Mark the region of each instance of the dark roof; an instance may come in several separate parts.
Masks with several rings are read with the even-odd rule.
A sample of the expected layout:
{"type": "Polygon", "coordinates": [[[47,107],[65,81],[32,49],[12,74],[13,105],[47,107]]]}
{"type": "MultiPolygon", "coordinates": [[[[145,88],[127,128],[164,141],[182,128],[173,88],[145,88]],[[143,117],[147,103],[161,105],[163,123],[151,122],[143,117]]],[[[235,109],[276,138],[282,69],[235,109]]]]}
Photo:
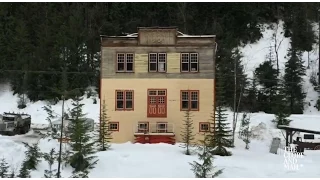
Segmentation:
{"type": "Polygon", "coordinates": [[[280,129],[294,131],[309,133],[316,134],[320,134],[320,131],[309,130],[305,129],[292,127],[283,125],[279,125],[278,128],[280,129]]]}

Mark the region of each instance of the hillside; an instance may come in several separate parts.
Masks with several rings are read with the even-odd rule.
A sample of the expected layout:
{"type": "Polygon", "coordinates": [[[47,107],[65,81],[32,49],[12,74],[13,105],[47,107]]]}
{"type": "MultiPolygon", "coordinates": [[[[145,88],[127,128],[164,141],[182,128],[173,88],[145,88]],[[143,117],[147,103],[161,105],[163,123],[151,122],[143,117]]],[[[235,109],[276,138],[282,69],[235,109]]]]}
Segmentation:
{"type": "MultiPolygon", "coordinates": [[[[293,171],[284,168],[283,163],[284,159],[282,154],[275,155],[268,152],[272,138],[277,137],[281,138],[283,143],[283,134],[279,131],[271,121],[275,115],[260,112],[250,114],[251,120],[251,126],[256,137],[251,143],[249,151],[244,149],[244,143],[239,139],[236,140],[236,146],[232,151],[234,155],[230,157],[217,157],[215,163],[218,169],[225,168],[224,173],[220,176],[225,178],[248,177],[266,177],[270,178],[283,177],[320,177],[318,168],[320,157],[319,151],[306,151],[307,155],[298,162],[301,166],[299,170],[293,171]]],[[[91,171],[89,176],[93,178],[104,177],[114,178],[117,177],[134,177],[138,178],[153,177],[174,178],[188,177],[192,178],[193,174],[188,163],[198,158],[195,155],[191,156],[186,156],[182,154],[179,144],[173,146],[164,144],[148,145],[134,144],[128,143],[121,144],[113,144],[111,151],[98,153],[99,161],[97,168],[91,171]]],[[[316,130],[320,130],[320,113],[313,107],[318,96],[309,81],[310,76],[317,69],[318,48],[315,46],[313,51],[309,54],[310,62],[310,66],[304,79],[304,89],[307,93],[306,101],[311,103],[305,107],[304,114],[289,116],[293,120],[292,126],[316,130]]],[[[243,61],[247,75],[252,78],[252,73],[257,66],[265,60],[265,56],[269,53],[269,46],[273,44],[272,35],[275,30],[267,29],[265,24],[262,38],[257,42],[253,44],[249,44],[244,47],[240,48],[243,55],[243,61]]],[[[20,111],[17,107],[18,95],[13,96],[11,91],[8,85],[1,85],[0,92],[0,112],[8,111],[31,113],[33,124],[49,124],[45,119],[47,115],[42,108],[47,104],[44,100],[33,103],[28,103],[26,108],[20,111]]],[[[25,136],[16,136],[12,137],[0,136],[0,154],[8,160],[12,166],[18,168],[23,160],[25,148],[20,142],[25,136]]],[[[290,45],[290,38],[284,38],[282,24],[281,22],[277,34],[279,39],[283,40],[279,49],[279,59],[281,72],[283,74],[284,64],[287,60],[285,56],[290,45]]],[[[98,121],[99,111],[99,99],[96,105],[91,98],[84,97],[84,111],[88,117],[98,121]]],[[[54,141],[47,142],[46,138],[39,141],[42,150],[47,152],[53,147],[58,147],[58,143],[54,141]]],[[[37,178],[43,177],[43,172],[47,167],[47,163],[43,161],[39,164],[39,168],[31,173],[32,177],[37,178]]],[[[52,106],[56,114],[61,114],[61,101],[52,106]]],[[[70,167],[66,167],[63,171],[62,177],[69,177],[72,171],[70,167]]],[[[232,123],[232,112],[229,110],[228,120],[232,123]]],[[[71,100],[66,101],[66,109],[71,107],[71,100]]],[[[307,63],[307,53],[303,53],[303,60],[307,63]]],[[[241,118],[241,112],[237,117],[241,118]]],[[[239,127],[240,121],[236,126],[239,127]]]]}

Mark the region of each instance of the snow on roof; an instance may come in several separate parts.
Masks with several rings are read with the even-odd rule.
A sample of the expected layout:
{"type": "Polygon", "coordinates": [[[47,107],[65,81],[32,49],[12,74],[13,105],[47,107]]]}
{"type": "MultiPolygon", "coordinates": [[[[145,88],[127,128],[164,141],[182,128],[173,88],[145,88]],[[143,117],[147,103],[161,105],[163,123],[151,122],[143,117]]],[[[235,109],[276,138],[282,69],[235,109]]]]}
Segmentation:
{"type": "Polygon", "coordinates": [[[320,116],[318,115],[305,115],[301,116],[297,115],[292,115],[287,119],[294,120],[290,123],[289,127],[299,129],[314,131],[320,132],[320,125],[319,127],[320,116]]]}
{"type": "MultiPolygon", "coordinates": [[[[217,36],[215,35],[191,35],[185,34],[179,31],[177,31],[177,37],[190,38],[212,38],[217,36]]],[[[136,38],[138,37],[138,33],[134,33],[128,34],[130,33],[125,33],[126,35],[119,36],[115,36],[99,35],[102,37],[118,38],[128,38],[132,37],[136,38]]]]}

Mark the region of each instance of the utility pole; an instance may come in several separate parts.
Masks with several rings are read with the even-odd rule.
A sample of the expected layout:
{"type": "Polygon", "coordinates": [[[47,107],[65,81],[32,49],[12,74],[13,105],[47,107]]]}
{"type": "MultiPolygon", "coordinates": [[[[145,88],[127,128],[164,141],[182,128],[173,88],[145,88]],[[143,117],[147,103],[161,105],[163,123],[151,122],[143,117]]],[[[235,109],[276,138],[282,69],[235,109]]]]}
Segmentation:
{"type": "Polygon", "coordinates": [[[59,178],[61,177],[60,168],[61,164],[62,148],[62,143],[64,124],[64,107],[65,97],[66,91],[64,91],[61,98],[62,98],[62,110],[61,121],[60,136],[59,150],[58,165],[57,177],[59,178]]]}
{"type": "Polygon", "coordinates": [[[67,69],[64,67],[62,74],[62,80],[61,89],[63,90],[55,90],[55,92],[61,95],[62,103],[62,109],[61,120],[60,137],[59,149],[58,164],[57,174],[57,178],[61,178],[61,165],[62,147],[62,142],[64,126],[64,114],[65,114],[64,110],[65,100],[69,95],[74,95],[72,94],[78,93],[78,88],[68,91],[67,90],[68,80],[67,73],[67,69]]]}

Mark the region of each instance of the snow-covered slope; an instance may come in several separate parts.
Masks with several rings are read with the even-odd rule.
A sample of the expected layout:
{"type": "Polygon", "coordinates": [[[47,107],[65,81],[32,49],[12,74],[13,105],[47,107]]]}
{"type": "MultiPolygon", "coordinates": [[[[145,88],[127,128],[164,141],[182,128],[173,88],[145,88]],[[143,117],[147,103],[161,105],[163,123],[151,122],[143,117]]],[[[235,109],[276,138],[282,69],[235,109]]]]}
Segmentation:
{"type": "MultiPolygon", "coordinates": [[[[249,44],[244,47],[239,48],[243,55],[243,64],[249,78],[252,78],[254,70],[263,62],[266,60],[266,57],[269,53],[269,49],[271,45],[274,58],[275,58],[275,51],[274,49],[275,43],[278,50],[279,66],[280,72],[283,76],[285,65],[287,52],[290,47],[290,38],[285,38],[283,30],[283,21],[280,21],[279,24],[273,24],[273,28],[269,25],[265,25],[262,27],[264,31],[262,32],[263,36],[258,42],[253,44],[249,44]]],[[[314,108],[315,103],[318,98],[318,93],[314,91],[309,79],[312,73],[318,72],[318,52],[319,50],[317,45],[314,45],[314,50],[309,53],[309,67],[306,72],[306,76],[304,76],[304,91],[307,93],[305,110],[304,113],[307,114],[319,114],[317,108],[314,108]]],[[[305,67],[308,67],[308,53],[304,51],[302,59],[305,63],[305,67]]],[[[318,24],[314,24],[314,29],[318,28],[318,24]]],[[[317,29],[315,32],[318,33],[317,29]]]]}
{"type": "MultiPolygon", "coordinates": [[[[46,117],[47,119],[47,113],[42,108],[50,103],[44,101],[40,101],[33,103],[27,103],[27,107],[21,110],[17,108],[18,96],[13,94],[10,90],[10,86],[6,84],[2,84],[0,90],[0,113],[7,112],[12,112],[27,113],[31,115],[32,119],[32,123],[37,124],[47,124],[46,117]]],[[[80,102],[84,104],[83,109],[83,113],[86,113],[87,117],[95,120],[98,121],[100,107],[99,106],[99,100],[97,97],[97,103],[93,105],[93,99],[91,98],[86,98],[86,96],[84,96],[82,101],[80,102]]],[[[60,117],[62,109],[62,100],[55,105],[52,105],[52,108],[55,113],[58,117],[60,117]]],[[[65,110],[71,109],[72,107],[72,100],[67,100],[65,103],[65,110]]]]}
{"type": "MultiPolygon", "coordinates": [[[[271,114],[259,113],[251,113],[251,126],[256,139],[252,140],[249,151],[244,149],[244,143],[241,139],[236,139],[236,146],[232,151],[234,156],[228,157],[217,157],[215,165],[219,169],[224,169],[224,173],[220,177],[287,177],[319,177],[320,175],[318,168],[320,160],[320,151],[306,151],[306,156],[298,161],[299,169],[295,171],[289,170],[284,167],[284,158],[283,154],[274,155],[269,153],[269,149],[272,138],[277,137],[284,139],[281,131],[277,129],[271,121],[275,116],[271,114]]],[[[132,144],[128,142],[123,144],[113,144],[110,151],[98,153],[99,161],[95,169],[90,172],[90,177],[104,178],[111,177],[134,177],[138,178],[149,177],[167,178],[184,177],[194,177],[191,167],[188,163],[197,159],[196,155],[190,156],[183,155],[179,145],[155,144],[150,145],[132,144]]],[[[313,68],[317,67],[318,49],[315,47],[314,52],[309,52],[310,66],[305,77],[304,89],[307,93],[307,97],[306,101],[312,104],[306,107],[305,114],[291,116],[293,126],[307,129],[320,130],[320,114],[313,106],[317,98],[317,94],[313,89],[309,81],[310,74],[314,72],[313,68]]],[[[240,49],[244,56],[243,61],[248,75],[252,78],[252,73],[257,66],[265,60],[265,56],[269,53],[269,46],[274,44],[272,37],[275,31],[264,26],[265,30],[263,33],[264,37],[256,43],[248,45],[240,49]]],[[[29,103],[24,110],[17,109],[18,96],[13,96],[8,86],[1,85],[0,90],[0,113],[6,111],[23,112],[31,114],[33,123],[40,124],[47,124],[46,119],[46,113],[42,108],[47,102],[29,103]]],[[[25,148],[20,142],[23,141],[31,142],[28,138],[21,136],[10,137],[6,136],[0,136],[0,155],[6,158],[12,166],[18,168],[23,160],[25,148]]],[[[285,56],[290,45],[290,39],[283,37],[282,28],[282,22],[280,22],[277,32],[278,45],[281,41],[279,48],[279,61],[280,69],[283,71],[286,60],[285,56]]],[[[94,105],[92,99],[83,98],[84,110],[88,117],[98,121],[99,111],[99,101],[94,105]]],[[[58,149],[58,142],[54,141],[47,142],[43,138],[40,142],[41,150],[47,152],[52,148],[58,149]]],[[[43,173],[47,166],[46,162],[41,162],[36,171],[31,172],[32,178],[38,178],[43,177],[43,173]]],[[[63,169],[62,177],[70,177],[72,169],[68,167],[63,169]]],[[[52,106],[57,115],[61,115],[61,102],[52,106]]],[[[228,120],[232,123],[232,112],[228,112],[228,120]]],[[[66,102],[66,108],[72,108],[70,100],[66,102]]],[[[237,127],[239,127],[242,114],[240,112],[237,127]]],[[[307,64],[307,53],[304,53],[303,58],[307,64]]]]}

